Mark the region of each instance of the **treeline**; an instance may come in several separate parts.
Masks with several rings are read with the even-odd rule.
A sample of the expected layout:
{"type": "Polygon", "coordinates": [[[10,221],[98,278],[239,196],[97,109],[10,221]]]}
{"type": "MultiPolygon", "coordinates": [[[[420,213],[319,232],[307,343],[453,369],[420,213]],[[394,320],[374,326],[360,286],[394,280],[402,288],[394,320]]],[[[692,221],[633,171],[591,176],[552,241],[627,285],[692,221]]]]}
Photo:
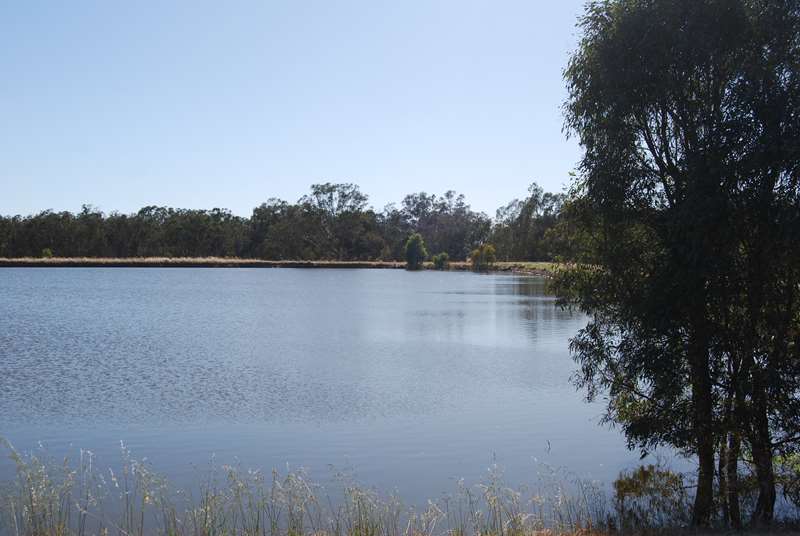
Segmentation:
{"type": "Polygon", "coordinates": [[[484,213],[473,211],[463,195],[449,191],[440,196],[423,192],[407,195],[399,205],[391,204],[378,212],[368,205],[368,197],[356,185],[348,183],[312,184],[310,193],[294,203],[272,198],[255,208],[249,218],[237,216],[225,209],[198,210],[148,206],[134,214],[104,213],[86,204],[79,213],[44,211],[36,215],[0,217],[0,257],[206,257],[210,256],[294,260],[403,260],[407,238],[414,233],[421,233],[431,254],[446,253],[453,260],[463,260],[478,246],[494,242],[499,260],[550,260],[556,255],[552,233],[559,216],[563,195],[546,193],[536,184],[531,185],[526,198],[514,200],[499,210],[494,220],[484,213]]]}

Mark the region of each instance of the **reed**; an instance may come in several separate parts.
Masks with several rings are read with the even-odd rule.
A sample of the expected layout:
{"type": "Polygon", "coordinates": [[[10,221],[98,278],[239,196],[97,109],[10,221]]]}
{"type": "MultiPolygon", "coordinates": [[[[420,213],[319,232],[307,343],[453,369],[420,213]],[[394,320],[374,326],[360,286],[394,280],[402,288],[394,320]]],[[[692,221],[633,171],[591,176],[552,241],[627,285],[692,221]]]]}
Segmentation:
{"type": "Polygon", "coordinates": [[[143,460],[137,460],[121,445],[121,469],[99,470],[90,451],[82,450],[74,467],[66,459],[56,463],[42,452],[23,454],[4,442],[16,467],[16,478],[4,485],[0,510],[2,532],[14,536],[78,536],[101,535],[141,536],[148,535],[185,536],[239,535],[260,536],[532,536],[536,534],[564,534],[596,532],[607,525],[605,493],[595,484],[581,483],[575,487],[553,478],[535,493],[504,486],[501,472],[494,466],[485,481],[474,487],[460,482],[454,492],[420,508],[408,507],[394,494],[385,495],[344,478],[334,500],[323,487],[311,481],[303,470],[266,473],[213,463],[194,491],[174,489],[143,460]],[[567,487],[577,492],[568,494],[567,487]]]}
{"type": "Polygon", "coordinates": [[[342,477],[336,490],[328,490],[310,480],[303,470],[267,473],[212,463],[193,490],[175,489],[144,460],[136,460],[122,443],[119,470],[97,468],[91,451],[81,450],[76,464],[49,459],[44,450],[24,455],[2,440],[17,469],[15,479],[4,483],[0,499],[0,533],[12,536],[378,536],[541,536],[619,534],[698,534],[685,529],[688,506],[683,495],[676,496],[679,501],[665,501],[664,489],[657,487],[646,495],[632,486],[640,473],[623,474],[625,486],[616,486],[616,499],[598,482],[588,482],[544,465],[535,488],[511,488],[505,485],[502,472],[493,464],[483,482],[470,487],[460,480],[452,493],[427,502],[421,509],[406,505],[396,494],[383,494],[342,477]],[[622,511],[621,489],[636,500],[635,510],[622,511]],[[656,514],[642,516],[642,507],[647,503],[656,514]]]}

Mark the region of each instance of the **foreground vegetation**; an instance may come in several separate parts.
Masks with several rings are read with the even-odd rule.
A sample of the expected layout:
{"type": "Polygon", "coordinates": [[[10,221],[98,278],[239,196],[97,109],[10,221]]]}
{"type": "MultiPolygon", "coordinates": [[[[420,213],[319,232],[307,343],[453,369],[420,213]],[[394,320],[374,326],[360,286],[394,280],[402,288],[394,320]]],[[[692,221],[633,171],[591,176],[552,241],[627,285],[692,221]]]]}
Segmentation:
{"type": "Polygon", "coordinates": [[[396,495],[385,495],[343,479],[340,488],[328,491],[311,481],[302,470],[281,475],[226,466],[211,467],[194,492],[174,489],[146,464],[133,458],[122,446],[122,464],[117,471],[97,468],[90,451],[81,451],[77,466],[49,461],[42,453],[24,456],[10,449],[18,473],[15,482],[9,482],[2,497],[2,528],[15,536],[81,536],[95,534],[141,535],[146,534],[208,536],[215,534],[289,536],[319,535],[342,536],[527,535],[546,528],[559,532],[587,531],[607,522],[605,496],[597,486],[575,481],[574,494],[565,493],[566,482],[555,477],[543,482],[537,493],[505,488],[496,467],[486,482],[472,488],[460,483],[454,494],[415,509],[404,505],[396,495]]]}
{"type": "Polygon", "coordinates": [[[416,508],[405,505],[396,495],[384,495],[341,477],[335,490],[327,490],[310,480],[302,470],[281,474],[212,465],[193,491],[173,488],[145,462],[135,459],[123,445],[121,465],[116,469],[98,468],[91,452],[82,450],[76,464],[51,461],[43,451],[22,455],[6,444],[16,468],[16,478],[4,485],[0,499],[0,532],[18,536],[158,535],[183,536],[240,535],[271,536],[531,536],[537,534],[674,533],[686,525],[691,507],[683,476],[652,466],[622,473],[614,485],[613,495],[599,484],[570,477],[562,471],[546,468],[535,487],[510,489],[504,485],[502,473],[495,465],[483,482],[471,487],[460,481],[454,492],[416,508]]]}

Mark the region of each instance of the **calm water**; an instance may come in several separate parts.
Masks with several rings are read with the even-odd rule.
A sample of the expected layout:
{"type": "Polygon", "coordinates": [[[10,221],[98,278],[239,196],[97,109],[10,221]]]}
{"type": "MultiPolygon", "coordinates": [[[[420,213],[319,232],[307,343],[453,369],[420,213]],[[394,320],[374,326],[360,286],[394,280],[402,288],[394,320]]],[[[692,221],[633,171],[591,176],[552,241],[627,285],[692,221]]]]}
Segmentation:
{"type": "MultiPolygon", "coordinates": [[[[93,449],[102,464],[117,464],[120,439],[139,457],[147,457],[157,470],[186,486],[210,460],[261,468],[305,467],[313,478],[325,483],[335,471],[347,471],[366,484],[398,492],[411,503],[454,490],[454,480],[479,481],[493,461],[503,467],[509,483],[531,482],[544,465],[567,467],[581,477],[610,481],[620,469],[637,463],[618,433],[596,425],[602,408],[586,404],[568,381],[574,366],[567,352],[568,339],[585,321],[556,307],[541,278],[388,270],[198,269],[43,269],[0,269],[0,433],[22,450],[31,450],[41,441],[52,455],[76,455],[80,447],[93,449]]],[[[0,477],[9,476],[10,461],[0,461],[0,477]]]]}

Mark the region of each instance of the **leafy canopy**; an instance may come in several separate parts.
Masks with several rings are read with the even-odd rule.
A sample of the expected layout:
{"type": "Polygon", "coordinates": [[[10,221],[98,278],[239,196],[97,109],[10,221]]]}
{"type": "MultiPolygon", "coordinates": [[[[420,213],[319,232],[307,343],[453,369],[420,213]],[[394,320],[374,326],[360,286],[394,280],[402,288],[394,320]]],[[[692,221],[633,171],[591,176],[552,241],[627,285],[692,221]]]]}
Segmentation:
{"type": "Polygon", "coordinates": [[[408,270],[417,270],[421,269],[424,261],[428,254],[423,238],[419,233],[414,233],[408,237],[405,247],[405,256],[408,270]]]}

